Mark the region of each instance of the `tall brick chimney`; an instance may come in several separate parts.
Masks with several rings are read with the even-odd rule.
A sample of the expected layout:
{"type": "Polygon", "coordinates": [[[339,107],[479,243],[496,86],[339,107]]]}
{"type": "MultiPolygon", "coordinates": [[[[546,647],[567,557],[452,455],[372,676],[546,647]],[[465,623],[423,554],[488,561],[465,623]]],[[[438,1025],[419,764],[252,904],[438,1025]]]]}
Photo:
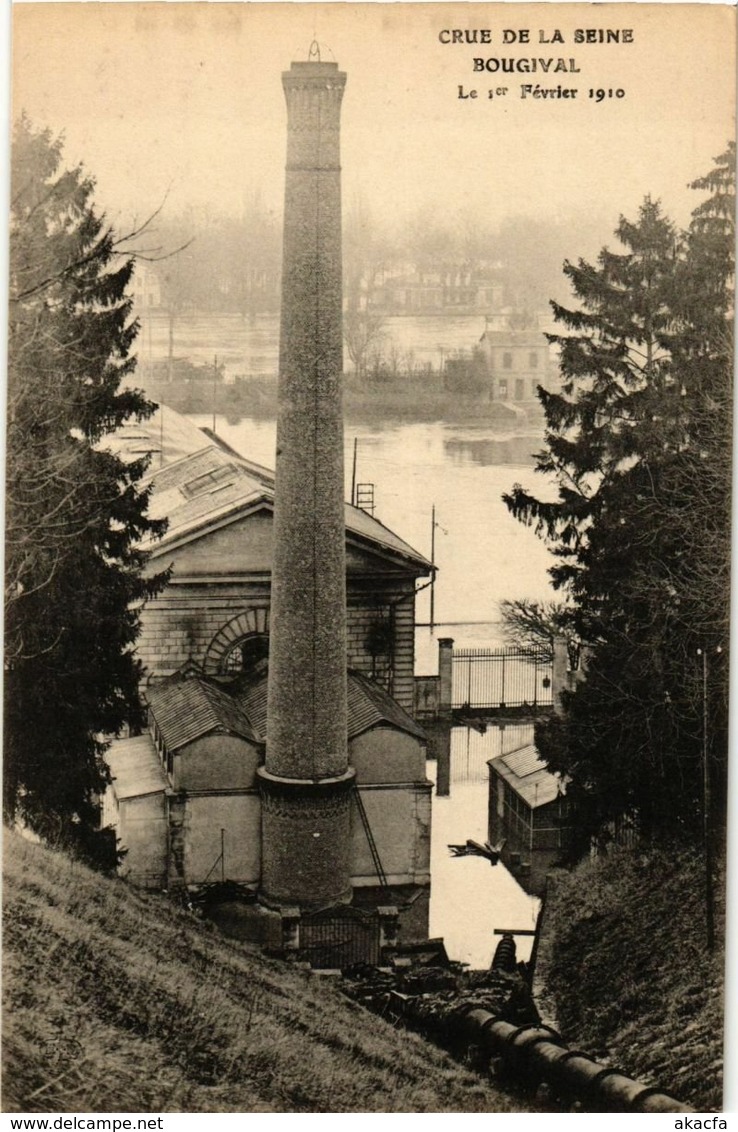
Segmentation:
{"type": "Polygon", "coordinates": [[[340,172],[340,110],[346,77],[334,62],[295,62],[282,77],[288,121],[280,345],[280,355],[266,764],[259,774],[262,800],[262,902],[273,907],[298,905],[307,911],[351,900],[349,856],[349,807],[354,774],[348,763],[347,726],[345,544],[342,399],[342,284],[340,172]]]}

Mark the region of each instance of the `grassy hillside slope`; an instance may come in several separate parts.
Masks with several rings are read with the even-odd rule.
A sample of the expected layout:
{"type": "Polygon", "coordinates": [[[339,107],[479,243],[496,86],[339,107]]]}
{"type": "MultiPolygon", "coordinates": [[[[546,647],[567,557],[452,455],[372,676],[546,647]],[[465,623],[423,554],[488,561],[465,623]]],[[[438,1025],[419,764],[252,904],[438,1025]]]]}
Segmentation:
{"type": "Polygon", "coordinates": [[[120,881],[102,878],[72,860],[6,832],[4,840],[4,1111],[483,1112],[523,1110],[415,1035],[401,1032],[347,1000],[329,980],[267,960],[158,897],[136,893],[120,881]]]}
{"type": "Polygon", "coordinates": [[[559,873],[547,907],[551,923],[552,951],[547,989],[556,1005],[559,1027],[565,1039],[601,1059],[612,1061],[636,1078],[664,1088],[701,1111],[720,1111],[722,1103],[723,986],[724,982],[723,901],[718,906],[718,946],[711,956],[705,946],[704,877],[702,859],[687,853],[650,850],[644,854],[615,851],[610,855],[582,863],[572,874],[559,873]]]}

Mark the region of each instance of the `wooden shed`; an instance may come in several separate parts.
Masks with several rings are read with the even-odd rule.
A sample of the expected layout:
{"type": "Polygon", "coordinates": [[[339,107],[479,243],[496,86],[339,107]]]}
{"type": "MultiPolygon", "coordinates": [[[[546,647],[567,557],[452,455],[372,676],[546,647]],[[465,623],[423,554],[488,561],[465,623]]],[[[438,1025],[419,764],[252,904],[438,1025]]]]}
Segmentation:
{"type": "Polygon", "coordinates": [[[488,819],[489,838],[493,845],[505,840],[502,856],[504,862],[529,893],[540,894],[543,890],[546,873],[558,858],[564,845],[568,812],[565,781],[548,770],[533,743],[529,743],[489,761],[489,796],[488,819]]]}

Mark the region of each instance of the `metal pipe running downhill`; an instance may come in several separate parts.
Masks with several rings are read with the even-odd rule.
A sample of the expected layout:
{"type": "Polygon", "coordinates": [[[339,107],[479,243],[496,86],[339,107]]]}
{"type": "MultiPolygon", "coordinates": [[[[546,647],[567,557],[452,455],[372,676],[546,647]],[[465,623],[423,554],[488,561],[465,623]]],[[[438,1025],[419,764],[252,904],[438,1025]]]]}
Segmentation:
{"type": "Polygon", "coordinates": [[[499,1020],[482,1008],[470,1004],[459,1019],[459,1031],[487,1055],[501,1058],[514,1074],[549,1084],[553,1089],[602,1111],[688,1113],[696,1111],[658,1088],[648,1086],[596,1061],[586,1054],[566,1046],[555,1031],[548,1027],[535,1024],[518,1026],[499,1020]]]}

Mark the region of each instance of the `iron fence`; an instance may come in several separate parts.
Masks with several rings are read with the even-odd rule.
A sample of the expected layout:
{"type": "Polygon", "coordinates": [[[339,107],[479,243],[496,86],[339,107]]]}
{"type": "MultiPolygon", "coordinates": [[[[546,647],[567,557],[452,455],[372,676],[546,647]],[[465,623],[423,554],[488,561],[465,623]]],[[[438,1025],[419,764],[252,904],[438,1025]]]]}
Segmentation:
{"type": "Polygon", "coordinates": [[[305,917],[300,921],[300,951],[302,958],[308,961],[314,969],[343,969],[361,963],[378,966],[380,958],[380,929],[378,915],[360,915],[355,913],[333,914],[327,916],[305,917]]]}
{"type": "Polygon", "coordinates": [[[526,652],[513,647],[500,649],[458,649],[453,651],[452,708],[457,709],[495,709],[529,707],[534,708],[553,706],[552,658],[544,652],[526,652]]]}

